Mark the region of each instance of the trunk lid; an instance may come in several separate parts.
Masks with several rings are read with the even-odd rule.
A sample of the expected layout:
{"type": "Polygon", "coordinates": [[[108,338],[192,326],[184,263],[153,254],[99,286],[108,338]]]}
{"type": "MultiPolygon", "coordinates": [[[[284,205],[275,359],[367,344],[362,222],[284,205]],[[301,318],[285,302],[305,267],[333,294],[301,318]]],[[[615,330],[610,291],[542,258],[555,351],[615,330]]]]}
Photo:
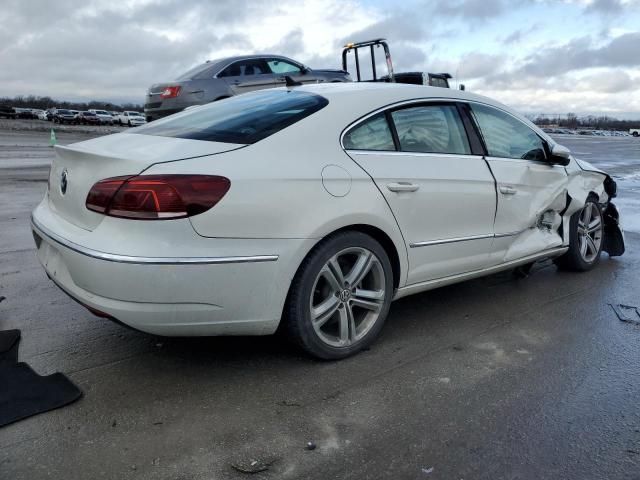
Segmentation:
{"type": "Polygon", "coordinates": [[[137,175],[145,170],[153,164],[221,153],[243,147],[244,145],[174,138],[128,133],[122,133],[102,137],[66,146],[56,146],[56,155],[50,171],[48,197],[51,209],[57,214],[74,225],[90,231],[96,228],[105,216],[89,210],[85,206],[87,194],[95,183],[106,178],[118,176],[137,175]]]}

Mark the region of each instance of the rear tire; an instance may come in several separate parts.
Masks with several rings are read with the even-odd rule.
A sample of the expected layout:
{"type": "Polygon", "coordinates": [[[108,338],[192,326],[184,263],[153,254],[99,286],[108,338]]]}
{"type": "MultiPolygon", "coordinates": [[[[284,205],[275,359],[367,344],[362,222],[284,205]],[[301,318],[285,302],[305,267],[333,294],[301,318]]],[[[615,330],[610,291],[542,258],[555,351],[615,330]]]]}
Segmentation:
{"type": "Polygon", "coordinates": [[[554,260],[559,269],[574,271],[584,272],[592,269],[599,263],[604,242],[604,220],[601,208],[595,196],[590,195],[582,209],[572,215],[570,222],[570,240],[569,249],[566,253],[554,260]]]}
{"type": "Polygon", "coordinates": [[[393,294],[393,275],[390,261],[384,249],[375,239],[361,232],[347,231],[328,237],[316,246],[305,259],[292,281],[283,317],[283,327],[290,340],[311,355],[323,360],[337,360],[353,355],[372,344],[382,329],[388,313],[393,294]]]}

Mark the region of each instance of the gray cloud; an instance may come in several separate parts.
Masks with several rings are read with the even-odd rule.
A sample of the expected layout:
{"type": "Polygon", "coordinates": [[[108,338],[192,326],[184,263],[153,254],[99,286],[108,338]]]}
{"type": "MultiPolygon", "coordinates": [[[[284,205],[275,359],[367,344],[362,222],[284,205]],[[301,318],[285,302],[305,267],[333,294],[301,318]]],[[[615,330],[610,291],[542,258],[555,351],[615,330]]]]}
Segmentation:
{"type": "Polygon", "coordinates": [[[587,13],[591,13],[609,15],[617,15],[621,14],[624,10],[624,6],[622,0],[595,0],[586,6],[585,10],[587,13]]]}
{"type": "Polygon", "coordinates": [[[544,49],[537,53],[526,58],[524,65],[520,68],[520,73],[537,77],[544,77],[592,67],[609,67],[640,66],[640,53],[638,49],[640,44],[640,32],[625,34],[615,38],[603,46],[593,47],[590,37],[577,38],[562,46],[544,49]]]}
{"type": "Polygon", "coordinates": [[[326,6],[309,1],[281,0],[275,5],[272,0],[125,0],[118,2],[95,0],[4,0],[0,15],[0,83],[3,95],[34,94],[65,98],[140,101],[148,85],[173,78],[194,65],[223,54],[266,52],[285,54],[316,68],[334,68],[340,65],[340,48],[345,42],[381,37],[389,38],[395,71],[458,72],[470,90],[489,92],[500,99],[519,102],[525,96],[530,104],[550,104],[554,94],[582,92],[575,102],[604,102],[603,98],[618,98],[620,93],[639,89],[635,87],[640,76],[640,30],[611,38],[630,26],[621,15],[638,8],[640,1],[598,0],[586,5],[582,2],[506,0],[411,0],[416,3],[384,7],[385,3],[364,4],[363,0],[327,1],[326,6]],[[594,30],[572,39],[571,30],[550,32],[540,12],[543,7],[554,15],[569,8],[594,30]],[[507,25],[506,17],[515,12],[532,12],[531,20],[507,25]],[[310,28],[313,19],[303,18],[310,4],[314,15],[321,15],[323,21],[310,28]],[[267,34],[254,35],[265,25],[271,25],[267,34]],[[547,42],[538,50],[532,49],[531,42],[547,42]],[[561,45],[545,46],[560,39],[566,42],[561,45]],[[604,20],[595,28],[593,19],[604,20]],[[597,67],[597,72],[582,70],[597,67]],[[344,25],[366,26],[349,28],[344,25]]]}
{"type": "Polygon", "coordinates": [[[435,13],[447,16],[485,20],[497,17],[506,12],[509,8],[513,8],[515,1],[497,0],[442,0],[435,3],[433,10],[435,13]]]}

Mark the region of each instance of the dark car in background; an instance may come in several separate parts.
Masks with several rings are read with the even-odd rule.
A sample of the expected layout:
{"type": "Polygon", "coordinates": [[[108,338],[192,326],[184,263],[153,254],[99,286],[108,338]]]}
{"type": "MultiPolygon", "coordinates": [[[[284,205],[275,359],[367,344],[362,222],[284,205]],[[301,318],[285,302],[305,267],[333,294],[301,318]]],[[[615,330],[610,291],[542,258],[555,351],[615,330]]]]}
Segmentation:
{"type": "Polygon", "coordinates": [[[98,125],[102,123],[101,119],[94,113],[86,111],[80,111],[75,117],[76,123],[80,124],[89,125],[98,125]]]}
{"type": "Polygon", "coordinates": [[[64,123],[72,124],[76,122],[75,115],[72,110],[64,109],[56,109],[53,115],[53,123],[65,124],[64,123]]]}
{"type": "Polygon", "coordinates": [[[16,116],[15,118],[24,119],[38,119],[37,114],[34,114],[31,109],[27,108],[14,108],[16,116]]]}
{"type": "Polygon", "coordinates": [[[343,82],[352,81],[347,71],[339,70],[315,70],[287,57],[275,55],[252,55],[232,57],[206,62],[191,69],[172,82],[154,84],[147,91],[144,110],[147,122],[181,111],[190,106],[203,104],[251,91],[282,86],[286,85],[286,77],[290,77],[292,81],[302,83],[343,82]]]}
{"type": "Polygon", "coordinates": [[[13,107],[12,107],[5,105],[0,105],[0,118],[16,119],[16,113],[13,107]]]}

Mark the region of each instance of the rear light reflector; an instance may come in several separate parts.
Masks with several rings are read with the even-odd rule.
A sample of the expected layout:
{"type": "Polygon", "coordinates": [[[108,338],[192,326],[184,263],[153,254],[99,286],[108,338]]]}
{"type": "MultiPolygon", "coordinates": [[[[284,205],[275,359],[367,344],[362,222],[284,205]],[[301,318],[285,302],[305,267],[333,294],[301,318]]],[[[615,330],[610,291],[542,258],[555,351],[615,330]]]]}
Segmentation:
{"type": "Polygon", "coordinates": [[[169,86],[164,88],[160,96],[161,99],[165,99],[177,97],[179,95],[181,88],[181,86],[169,86]]]}
{"type": "Polygon", "coordinates": [[[230,188],[230,179],[220,176],[174,174],[176,175],[149,175],[114,177],[97,182],[91,189],[86,198],[86,206],[89,210],[115,217],[146,220],[158,220],[183,218],[202,213],[208,210],[218,203],[230,188]]]}

